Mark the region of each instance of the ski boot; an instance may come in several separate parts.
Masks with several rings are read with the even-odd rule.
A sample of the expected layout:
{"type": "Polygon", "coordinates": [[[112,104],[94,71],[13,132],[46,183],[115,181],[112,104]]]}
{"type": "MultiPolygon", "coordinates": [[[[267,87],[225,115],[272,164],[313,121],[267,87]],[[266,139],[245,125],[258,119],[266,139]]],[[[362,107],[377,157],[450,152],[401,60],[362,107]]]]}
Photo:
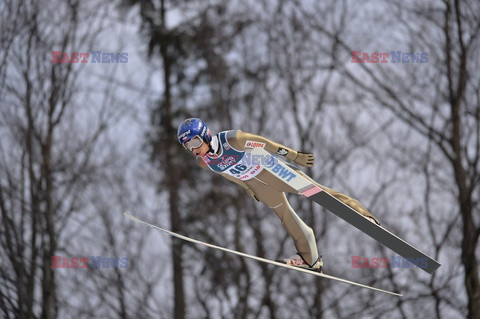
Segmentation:
{"type": "Polygon", "coordinates": [[[313,265],[309,265],[299,254],[296,254],[292,256],[291,257],[278,260],[276,261],[278,262],[286,264],[292,266],[306,269],[311,270],[317,272],[322,272],[323,262],[322,255],[313,265]]]}

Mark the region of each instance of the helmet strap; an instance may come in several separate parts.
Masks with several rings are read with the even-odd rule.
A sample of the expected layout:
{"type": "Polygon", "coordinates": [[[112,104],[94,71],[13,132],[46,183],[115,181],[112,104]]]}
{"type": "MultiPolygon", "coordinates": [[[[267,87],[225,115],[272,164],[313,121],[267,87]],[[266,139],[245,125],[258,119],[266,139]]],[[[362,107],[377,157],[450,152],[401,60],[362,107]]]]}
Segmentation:
{"type": "Polygon", "coordinates": [[[209,150],[207,153],[215,153],[215,152],[212,147],[210,142],[209,144],[208,142],[209,150]]]}

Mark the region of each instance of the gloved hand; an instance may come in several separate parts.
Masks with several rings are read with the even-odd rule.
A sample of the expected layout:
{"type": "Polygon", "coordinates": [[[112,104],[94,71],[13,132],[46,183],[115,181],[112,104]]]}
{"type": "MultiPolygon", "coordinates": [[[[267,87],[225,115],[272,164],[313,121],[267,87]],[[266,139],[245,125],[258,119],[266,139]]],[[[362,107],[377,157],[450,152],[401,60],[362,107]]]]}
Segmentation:
{"type": "Polygon", "coordinates": [[[294,161],[296,163],[302,166],[308,167],[312,167],[315,159],[314,154],[310,153],[297,152],[297,156],[294,161]]]}
{"type": "Polygon", "coordinates": [[[254,192],[250,189],[246,189],[247,194],[258,202],[259,201],[257,197],[256,197],[254,192]]]}

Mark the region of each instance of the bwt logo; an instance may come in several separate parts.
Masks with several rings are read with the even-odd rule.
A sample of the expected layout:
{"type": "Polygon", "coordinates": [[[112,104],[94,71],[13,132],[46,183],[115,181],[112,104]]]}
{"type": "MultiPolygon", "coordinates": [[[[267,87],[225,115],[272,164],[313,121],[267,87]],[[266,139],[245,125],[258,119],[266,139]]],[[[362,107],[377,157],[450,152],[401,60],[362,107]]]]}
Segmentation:
{"type": "Polygon", "coordinates": [[[403,52],[399,51],[383,52],[374,52],[370,54],[366,52],[356,51],[351,51],[352,58],[351,63],[405,63],[428,63],[428,52],[415,53],[403,52]],[[391,59],[389,62],[389,57],[391,59]]]}
{"type": "MultiPolygon", "coordinates": [[[[352,263],[351,268],[387,268],[387,266],[390,262],[388,258],[384,258],[374,257],[370,259],[366,257],[356,256],[351,256],[352,263]]],[[[428,268],[428,258],[425,257],[421,258],[405,258],[401,256],[393,256],[391,259],[391,268],[413,268],[418,267],[424,269],[428,268]]]]}
{"type": "Polygon", "coordinates": [[[271,156],[271,157],[267,162],[265,166],[272,169],[272,172],[276,174],[283,179],[284,179],[289,182],[289,181],[297,176],[297,175],[282,166],[282,164],[279,164],[277,159],[273,156],[271,156]]]}
{"type": "Polygon", "coordinates": [[[52,263],[51,268],[90,268],[94,269],[101,268],[105,269],[112,268],[128,268],[128,257],[114,258],[106,258],[101,256],[81,257],[75,257],[71,258],[58,256],[52,256],[52,263]]]}
{"type": "Polygon", "coordinates": [[[57,51],[51,51],[51,63],[88,63],[90,55],[91,59],[90,63],[128,63],[128,52],[113,53],[109,52],[93,51],[91,53],[85,52],[74,52],[70,54],[65,52],[57,51]]]}

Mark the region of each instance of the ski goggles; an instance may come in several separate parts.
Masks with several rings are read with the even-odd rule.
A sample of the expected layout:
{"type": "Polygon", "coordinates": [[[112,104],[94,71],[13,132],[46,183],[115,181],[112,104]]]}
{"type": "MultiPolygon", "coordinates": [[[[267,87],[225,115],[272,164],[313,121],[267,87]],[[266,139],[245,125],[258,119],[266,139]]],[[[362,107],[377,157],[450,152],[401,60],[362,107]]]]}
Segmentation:
{"type": "Polygon", "coordinates": [[[192,150],[202,146],[204,141],[197,135],[188,141],[182,144],[187,150],[194,151],[192,150]]]}

